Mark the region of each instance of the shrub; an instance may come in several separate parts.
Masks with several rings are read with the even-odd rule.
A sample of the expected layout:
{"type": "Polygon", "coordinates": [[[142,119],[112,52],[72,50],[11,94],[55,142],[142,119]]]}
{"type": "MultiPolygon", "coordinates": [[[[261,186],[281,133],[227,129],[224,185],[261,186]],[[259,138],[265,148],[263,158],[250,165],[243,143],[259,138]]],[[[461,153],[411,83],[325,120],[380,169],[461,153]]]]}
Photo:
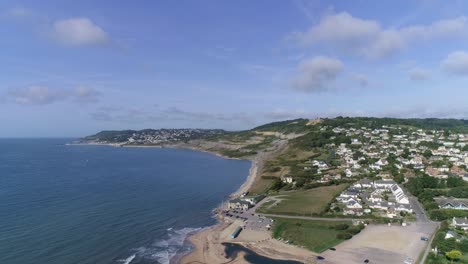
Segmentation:
{"type": "Polygon", "coordinates": [[[339,225],[335,225],[334,228],[334,229],[339,230],[345,230],[349,228],[349,225],[347,224],[337,224],[339,225]]]}
{"type": "Polygon", "coordinates": [[[336,236],[337,239],[347,240],[353,237],[352,236],[352,235],[348,233],[338,233],[336,236]]]}

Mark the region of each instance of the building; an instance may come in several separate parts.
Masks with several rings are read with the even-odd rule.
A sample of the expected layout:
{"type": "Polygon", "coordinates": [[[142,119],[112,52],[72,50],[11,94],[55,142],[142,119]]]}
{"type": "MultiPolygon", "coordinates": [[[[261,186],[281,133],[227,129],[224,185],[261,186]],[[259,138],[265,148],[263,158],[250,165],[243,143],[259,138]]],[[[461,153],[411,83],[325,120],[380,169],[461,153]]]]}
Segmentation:
{"type": "Polygon", "coordinates": [[[261,194],[263,195],[261,195],[246,197],[242,198],[243,201],[249,202],[252,206],[256,204],[265,198],[265,195],[261,194]]]}
{"type": "Polygon", "coordinates": [[[233,199],[228,202],[228,208],[230,209],[243,210],[247,210],[251,207],[251,203],[248,203],[250,202],[239,199],[233,199]]]}
{"type": "Polygon", "coordinates": [[[451,230],[448,230],[446,234],[444,239],[455,238],[456,241],[459,242],[461,241],[462,236],[451,230]]]}
{"type": "Polygon", "coordinates": [[[457,227],[460,228],[464,230],[468,230],[468,221],[467,217],[462,218],[458,218],[454,217],[451,224],[453,227],[457,227]]]}
{"type": "Polygon", "coordinates": [[[281,177],[282,182],[285,183],[290,184],[288,183],[293,183],[294,180],[293,179],[291,176],[285,176],[281,177]]]}
{"type": "Polygon", "coordinates": [[[459,199],[451,197],[452,198],[440,197],[435,197],[434,199],[439,206],[440,208],[445,209],[467,210],[468,210],[468,199],[459,199]]]}
{"type": "Polygon", "coordinates": [[[377,188],[381,188],[390,189],[393,185],[397,184],[392,180],[378,180],[374,182],[374,187],[377,188]]]}
{"type": "Polygon", "coordinates": [[[409,200],[407,196],[406,196],[401,188],[401,187],[396,184],[393,184],[390,189],[395,197],[397,203],[402,204],[409,204],[409,200]]]}
{"type": "Polygon", "coordinates": [[[355,188],[360,189],[367,188],[371,188],[372,186],[372,182],[370,180],[366,179],[361,179],[361,180],[357,182],[352,186],[355,188]]]}

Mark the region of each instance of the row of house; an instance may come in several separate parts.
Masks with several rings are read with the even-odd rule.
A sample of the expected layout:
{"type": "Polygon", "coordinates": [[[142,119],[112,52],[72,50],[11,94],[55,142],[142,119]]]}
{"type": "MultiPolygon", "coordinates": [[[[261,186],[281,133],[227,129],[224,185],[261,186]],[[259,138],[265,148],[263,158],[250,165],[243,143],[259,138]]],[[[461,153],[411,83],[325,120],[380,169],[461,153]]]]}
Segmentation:
{"type": "Polygon", "coordinates": [[[387,180],[371,181],[367,179],[361,179],[339,195],[336,199],[337,203],[343,207],[343,214],[348,215],[361,215],[370,213],[374,211],[380,212],[388,217],[392,218],[396,216],[401,212],[413,212],[408,198],[404,193],[400,186],[391,180],[387,180]]]}

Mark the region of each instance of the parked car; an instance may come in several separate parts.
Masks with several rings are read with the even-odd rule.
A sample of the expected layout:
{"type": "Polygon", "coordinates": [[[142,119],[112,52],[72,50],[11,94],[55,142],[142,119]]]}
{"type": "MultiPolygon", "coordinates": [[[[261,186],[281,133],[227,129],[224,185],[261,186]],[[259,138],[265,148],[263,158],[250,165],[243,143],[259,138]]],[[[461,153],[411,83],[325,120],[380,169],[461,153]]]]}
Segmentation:
{"type": "Polygon", "coordinates": [[[319,260],[324,260],[325,258],[321,256],[317,256],[316,259],[319,260]]]}

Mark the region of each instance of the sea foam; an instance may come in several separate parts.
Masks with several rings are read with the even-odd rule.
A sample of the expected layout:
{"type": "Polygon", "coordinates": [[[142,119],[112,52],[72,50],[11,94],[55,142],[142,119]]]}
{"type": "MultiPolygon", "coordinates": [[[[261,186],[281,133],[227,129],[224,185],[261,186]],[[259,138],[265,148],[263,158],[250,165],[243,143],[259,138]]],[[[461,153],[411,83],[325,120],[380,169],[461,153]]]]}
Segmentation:
{"type": "Polygon", "coordinates": [[[183,228],[181,229],[167,229],[167,234],[166,238],[157,240],[151,245],[147,247],[141,247],[134,249],[134,254],[129,257],[125,259],[125,262],[119,261],[125,264],[130,264],[136,257],[144,259],[156,261],[156,263],[161,264],[169,264],[172,258],[178,254],[184,253],[191,248],[183,244],[189,234],[199,231],[202,228],[183,228]]]}

